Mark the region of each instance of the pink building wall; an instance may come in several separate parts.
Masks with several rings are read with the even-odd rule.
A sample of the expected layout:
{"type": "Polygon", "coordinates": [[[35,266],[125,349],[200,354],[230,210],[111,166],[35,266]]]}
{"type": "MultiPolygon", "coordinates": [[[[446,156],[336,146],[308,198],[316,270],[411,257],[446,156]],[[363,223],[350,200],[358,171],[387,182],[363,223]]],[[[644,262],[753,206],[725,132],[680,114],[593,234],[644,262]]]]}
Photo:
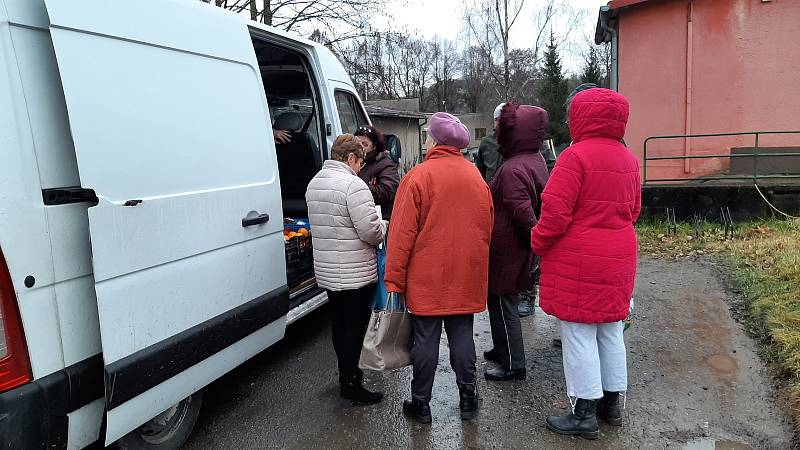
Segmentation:
{"type": "MultiPolygon", "coordinates": [[[[611,2],[611,8],[619,8],[619,91],[628,97],[632,109],[625,140],[633,151],[642,158],[644,140],[650,136],[781,130],[800,130],[800,0],[652,0],[646,1],[619,0],[611,2]]],[[[754,138],[728,138],[652,141],[648,145],[648,156],[728,154],[731,147],[751,147],[754,138]]],[[[727,171],[729,158],[681,161],[652,161],[648,163],[648,178],[688,178],[727,171]]],[[[762,137],[760,146],[800,145],[800,134],[778,137],[762,137]]]]}

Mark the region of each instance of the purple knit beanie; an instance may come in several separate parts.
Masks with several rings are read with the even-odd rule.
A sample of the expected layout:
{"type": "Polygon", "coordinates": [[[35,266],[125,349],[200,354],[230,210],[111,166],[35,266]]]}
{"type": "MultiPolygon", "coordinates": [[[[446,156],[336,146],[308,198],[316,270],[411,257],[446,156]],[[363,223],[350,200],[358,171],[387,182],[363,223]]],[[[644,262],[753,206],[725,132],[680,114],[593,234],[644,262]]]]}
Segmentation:
{"type": "Polygon", "coordinates": [[[459,149],[464,149],[470,144],[470,133],[464,124],[456,117],[448,113],[438,112],[432,115],[427,131],[428,135],[438,144],[455,147],[459,149]]]}

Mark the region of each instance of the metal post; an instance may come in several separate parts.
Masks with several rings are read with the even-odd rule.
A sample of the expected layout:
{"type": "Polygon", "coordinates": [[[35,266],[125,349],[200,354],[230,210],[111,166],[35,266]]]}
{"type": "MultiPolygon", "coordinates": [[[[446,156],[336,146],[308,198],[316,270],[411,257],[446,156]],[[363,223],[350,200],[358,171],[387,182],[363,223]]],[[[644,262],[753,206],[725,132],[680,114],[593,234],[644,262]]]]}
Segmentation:
{"type": "MultiPolygon", "coordinates": [[[[694,0],[690,0],[687,7],[686,50],[686,58],[685,81],[686,85],[685,96],[685,135],[688,136],[684,139],[684,156],[691,156],[691,138],[687,137],[692,134],[693,71],[693,8],[694,0]]],[[[684,173],[689,174],[691,171],[692,163],[690,158],[684,159],[684,173]]]]}
{"type": "Polygon", "coordinates": [[[755,133],[755,137],[754,160],[753,164],[754,168],[754,182],[756,182],[758,178],[758,171],[759,149],[759,139],[760,135],[759,133],[755,133]]]}
{"type": "Polygon", "coordinates": [[[617,30],[615,28],[611,27],[606,29],[611,32],[612,39],[611,42],[612,60],[611,69],[609,88],[614,91],[619,91],[618,59],[619,46],[617,30]]]}
{"type": "Polygon", "coordinates": [[[643,147],[643,185],[646,185],[647,183],[647,145],[649,138],[645,139],[643,147]]]}

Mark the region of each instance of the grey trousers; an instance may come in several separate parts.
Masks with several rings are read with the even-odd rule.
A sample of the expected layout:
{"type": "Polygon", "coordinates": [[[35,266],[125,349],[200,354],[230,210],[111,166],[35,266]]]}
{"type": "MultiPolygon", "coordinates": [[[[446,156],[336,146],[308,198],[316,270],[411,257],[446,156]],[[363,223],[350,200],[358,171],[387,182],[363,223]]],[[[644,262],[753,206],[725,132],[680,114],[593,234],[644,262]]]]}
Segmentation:
{"type": "Polygon", "coordinates": [[[414,340],[411,355],[413,367],[413,377],[411,385],[412,397],[420,401],[429,402],[431,398],[434,379],[438,362],[442,323],[447,334],[449,344],[450,364],[456,375],[457,384],[459,388],[474,391],[476,378],[476,357],[473,330],[474,314],[465,315],[437,316],[411,316],[414,340]]]}
{"type": "Polygon", "coordinates": [[[517,370],[526,368],[526,359],[518,307],[520,300],[518,295],[499,295],[489,294],[488,299],[488,306],[492,338],[495,350],[500,357],[502,368],[517,370]]]}

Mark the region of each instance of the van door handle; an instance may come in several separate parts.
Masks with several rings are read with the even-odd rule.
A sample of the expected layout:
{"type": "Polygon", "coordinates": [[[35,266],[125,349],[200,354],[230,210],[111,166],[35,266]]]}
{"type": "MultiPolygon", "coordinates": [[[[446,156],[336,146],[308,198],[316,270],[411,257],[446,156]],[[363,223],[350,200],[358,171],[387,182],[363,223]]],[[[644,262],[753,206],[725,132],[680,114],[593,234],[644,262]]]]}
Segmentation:
{"type": "Polygon", "coordinates": [[[248,218],[246,217],[242,219],[242,227],[248,227],[263,224],[268,222],[270,218],[268,213],[263,213],[265,214],[260,214],[254,217],[248,218]]]}

